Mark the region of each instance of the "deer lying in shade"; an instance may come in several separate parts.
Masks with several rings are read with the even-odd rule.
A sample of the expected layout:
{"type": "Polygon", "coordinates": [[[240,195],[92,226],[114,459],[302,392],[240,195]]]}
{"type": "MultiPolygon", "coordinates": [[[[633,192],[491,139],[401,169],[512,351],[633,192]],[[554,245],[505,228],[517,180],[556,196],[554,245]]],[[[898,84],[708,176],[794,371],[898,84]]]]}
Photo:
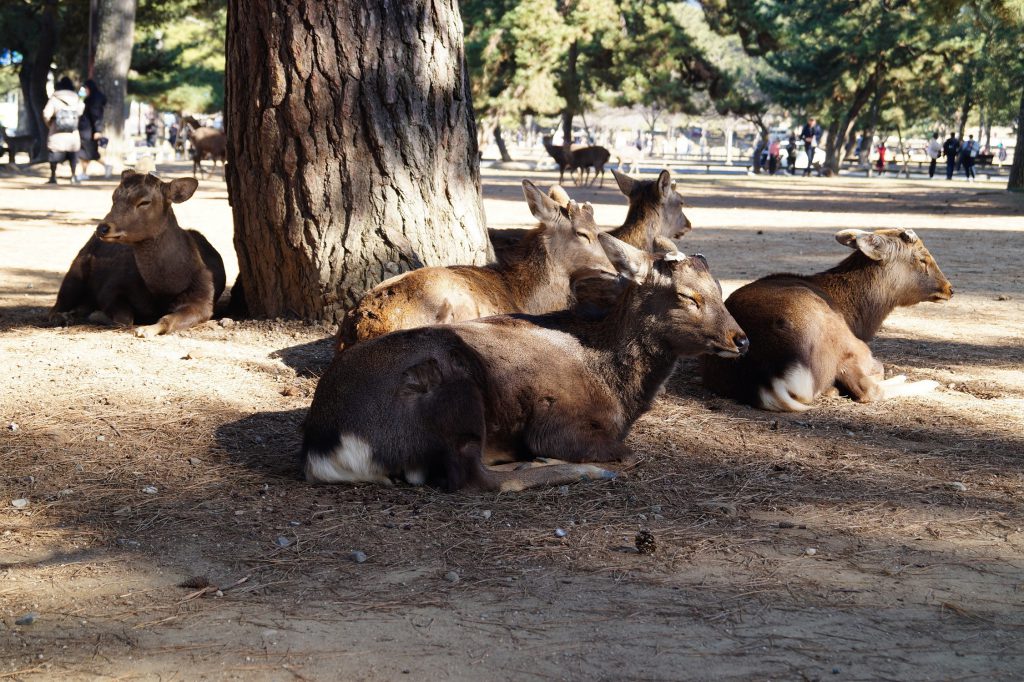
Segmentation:
{"type": "Polygon", "coordinates": [[[597,271],[578,273],[573,286],[581,309],[538,316],[504,315],[467,322],[401,331],[355,345],[337,356],[318,384],[305,425],[302,455],[308,481],[390,483],[394,477],[416,484],[431,483],[452,491],[463,488],[506,491],[614,476],[593,463],[623,461],[632,455],[623,441],[635,420],[648,409],[680,357],[712,352],[734,357],[746,351],[747,339],[722,303],[721,291],[702,256],[688,257],[676,252],[654,257],[602,233],[599,240],[619,276],[597,271]],[[509,471],[488,467],[498,462],[531,460],[540,457],[558,458],[561,463],[509,471]],[[582,312],[590,301],[601,313],[582,312]]]}
{"type": "Polygon", "coordinates": [[[483,266],[457,266],[420,268],[386,280],[367,292],[359,303],[347,313],[340,327],[338,349],[394,331],[435,324],[442,324],[506,313],[542,313],[565,309],[571,300],[570,275],[580,270],[610,267],[597,239],[598,232],[593,222],[593,206],[571,202],[561,207],[529,181],[523,180],[523,191],[531,211],[541,224],[526,234],[502,262],[483,266]]]}
{"type": "Polygon", "coordinates": [[[111,209],[74,260],[60,287],[56,302],[50,314],[51,320],[69,322],[75,313],[88,314],[90,321],[128,327],[140,322],[152,323],[135,328],[136,336],[147,337],[179,331],[210,319],[216,302],[225,288],[225,271],[220,255],[200,232],[179,228],[172,207],[172,203],[182,203],[191,197],[199,184],[193,178],[181,178],[166,183],[153,175],[145,175],[127,170],[115,190],[111,209]]]}
{"type": "Polygon", "coordinates": [[[834,235],[840,243],[854,249],[854,253],[830,270],[811,276],[780,274],[763,278],[734,291],[725,305],[750,337],[751,351],[739,361],[727,361],[710,357],[703,360],[704,383],[715,392],[764,409],[776,411],[800,411],[809,409],[820,394],[835,387],[861,402],[929,392],[938,385],[933,380],[908,383],[902,375],[885,380],[881,363],[874,359],[867,345],[891,311],[898,306],[909,306],[925,301],[946,301],[953,295],[952,287],[919,237],[911,230],[886,229],[873,231],[843,230],[834,235]]]}

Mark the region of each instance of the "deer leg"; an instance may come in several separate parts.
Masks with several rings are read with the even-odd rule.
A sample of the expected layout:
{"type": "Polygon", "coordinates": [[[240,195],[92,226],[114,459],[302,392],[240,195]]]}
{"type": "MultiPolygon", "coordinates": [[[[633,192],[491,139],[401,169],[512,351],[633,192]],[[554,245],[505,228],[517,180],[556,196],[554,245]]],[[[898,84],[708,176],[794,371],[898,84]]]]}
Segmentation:
{"type": "Polygon", "coordinates": [[[192,289],[188,290],[179,298],[180,302],[173,306],[171,312],[160,318],[155,324],[138,327],[134,330],[135,336],[141,338],[150,338],[188,328],[210,319],[213,314],[213,289],[212,276],[208,271],[204,271],[198,282],[192,289]]]}
{"type": "Polygon", "coordinates": [[[514,492],[541,486],[564,485],[584,480],[607,480],[616,478],[616,473],[593,465],[583,464],[556,464],[511,471],[500,471],[481,467],[474,486],[484,490],[514,492]]]}

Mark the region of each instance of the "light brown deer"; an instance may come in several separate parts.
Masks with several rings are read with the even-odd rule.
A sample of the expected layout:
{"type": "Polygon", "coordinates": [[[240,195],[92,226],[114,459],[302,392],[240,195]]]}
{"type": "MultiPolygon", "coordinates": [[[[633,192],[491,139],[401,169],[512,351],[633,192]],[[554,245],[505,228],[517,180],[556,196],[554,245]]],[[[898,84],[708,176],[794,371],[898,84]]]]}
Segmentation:
{"type": "Polygon", "coordinates": [[[677,252],[655,257],[602,233],[600,242],[619,274],[617,278],[600,271],[578,272],[574,287],[581,302],[596,301],[601,313],[570,311],[537,316],[514,315],[401,331],[361,343],[337,355],[319,382],[304,427],[302,455],[306,477],[312,482],[389,483],[394,479],[438,485],[446,489],[519,490],[533,486],[612,477],[613,473],[589,463],[628,460],[632,452],[622,443],[635,420],[648,409],[681,356],[712,352],[733,357],[746,351],[748,340],[722,304],[721,291],[702,256],[687,257],[677,252]],[[505,461],[525,461],[540,457],[557,457],[562,463],[501,472],[487,465],[505,461]]]}
{"type": "Polygon", "coordinates": [[[562,208],[528,180],[523,180],[523,191],[532,213],[541,223],[527,234],[501,262],[484,266],[457,266],[420,268],[386,280],[367,292],[359,303],[346,314],[339,332],[339,350],[358,342],[397,330],[473,319],[503,313],[543,313],[566,308],[570,300],[570,274],[579,270],[610,267],[597,239],[597,230],[593,222],[593,207],[571,203],[562,208]]]}
{"type": "Polygon", "coordinates": [[[911,230],[884,229],[875,231],[843,230],[834,235],[838,241],[856,251],[831,270],[809,276],[778,274],[763,278],[734,291],[725,304],[750,337],[751,351],[740,360],[730,361],[707,357],[703,360],[704,383],[715,392],[764,409],[776,411],[801,411],[809,409],[820,394],[834,387],[863,402],[928,392],[938,385],[933,381],[906,382],[904,375],[885,380],[882,364],[873,358],[868,344],[894,307],[949,300],[953,289],[918,236],[911,230]]]}

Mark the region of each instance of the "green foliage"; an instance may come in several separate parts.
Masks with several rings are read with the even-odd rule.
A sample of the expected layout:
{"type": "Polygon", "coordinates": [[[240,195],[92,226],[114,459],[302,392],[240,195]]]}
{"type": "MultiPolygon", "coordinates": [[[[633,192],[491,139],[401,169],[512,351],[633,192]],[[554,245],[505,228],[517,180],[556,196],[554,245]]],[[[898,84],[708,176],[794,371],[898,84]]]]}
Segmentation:
{"type": "Polygon", "coordinates": [[[665,111],[694,113],[699,108],[694,93],[705,92],[713,99],[725,97],[729,83],[716,61],[708,57],[700,41],[685,28],[680,20],[686,9],[696,9],[689,6],[666,3],[654,3],[643,0],[625,0],[621,5],[624,30],[613,49],[615,70],[620,82],[620,89],[615,99],[618,104],[639,104],[665,111]]]}
{"type": "Polygon", "coordinates": [[[226,22],[226,9],[221,9],[205,15],[176,18],[174,13],[167,14],[171,18],[166,23],[153,25],[138,31],[132,58],[132,71],[129,83],[129,93],[151,102],[159,109],[194,113],[219,110],[223,108],[224,92],[224,41],[226,22]]]}

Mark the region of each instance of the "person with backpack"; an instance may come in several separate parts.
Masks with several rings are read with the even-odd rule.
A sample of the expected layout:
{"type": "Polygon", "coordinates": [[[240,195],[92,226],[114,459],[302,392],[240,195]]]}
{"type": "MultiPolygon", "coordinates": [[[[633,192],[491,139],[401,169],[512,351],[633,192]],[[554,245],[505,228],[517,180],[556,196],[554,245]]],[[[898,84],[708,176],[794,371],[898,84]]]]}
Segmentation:
{"type": "Polygon", "coordinates": [[[929,172],[929,179],[933,178],[935,174],[938,159],[942,154],[942,142],[939,141],[939,132],[934,132],[932,139],[927,143],[926,151],[930,159],[929,172]]]}
{"type": "Polygon", "coordinates": [[[961,149],[961,163],[965,172],[965,176],[968,182],[974,182],[976,178],[974,167],[979,150],[979,144],[973,140],[973,135],[970,135],[968,140],[964,143],[961,149]]]}
{"type": "Polygon", "coordinates": [[[943,154],[946,159],[946,174],[947,180],[952,180],[958,154],[960,149],[960,145],[956,137],[956,132],[951,132],[950,137],[943,143],[943,154]]]}
{"type": "Polygon", "coordinates": [[[70,79],[64,75],[57,83],[55,90],[43,109],[43,119],[48,125],[47,147],[49,154],[48,158],[51,172],[48,184],[57,184],[56,175],[57,164],[67,160],[71,169],[71,182],[76,185],[79,181],[76,175],[77,156],[81,146],[81,142],[78,129],[79,119],[83,112],[84,107],[70,79]]]}

